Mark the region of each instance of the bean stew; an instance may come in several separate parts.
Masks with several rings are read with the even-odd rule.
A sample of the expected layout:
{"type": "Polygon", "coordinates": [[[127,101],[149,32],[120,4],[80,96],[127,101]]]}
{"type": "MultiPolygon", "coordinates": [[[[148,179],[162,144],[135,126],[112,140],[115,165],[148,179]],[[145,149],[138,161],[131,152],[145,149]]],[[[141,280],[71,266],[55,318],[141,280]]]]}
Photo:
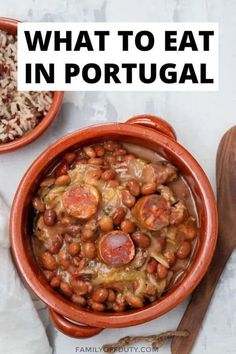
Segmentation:
{"type": "Polygon", "coordinates": [[[95,311],[109,311],[120,312],[133,308],[140,308],[158,299],[163,294],[175,286],[184,275],[191,262],[198,238],[198,220],[194,200],[185,179],[172,164],[153,151],[132,144],[104,141],[104,142],[87,146],[65,153],[59,162],[44,176],[32,201],[34,212],[34,220],[32,234],[32,240],[34,255],[50,286],[77,305],[95,311]]]}

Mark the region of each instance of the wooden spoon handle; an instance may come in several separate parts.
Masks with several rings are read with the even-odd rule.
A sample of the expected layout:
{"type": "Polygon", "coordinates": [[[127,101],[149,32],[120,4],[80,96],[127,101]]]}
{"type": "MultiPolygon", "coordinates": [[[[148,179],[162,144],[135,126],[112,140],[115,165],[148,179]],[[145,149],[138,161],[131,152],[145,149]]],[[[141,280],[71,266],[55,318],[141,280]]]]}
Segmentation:
{"type": "Polygon", "coordinates": [[[203,321],[205,314],[207,310],[215,289],[219,279],[226,264],[232,252],[233,251],[223,247],[222,249],[219,241],[211,264],[205,276],[193,293],[189,304],[177,329],[178,330],[188,330],[190,334],[187,338],[173,338],[171,345],[171,350],[172,354],[189,354],[191,351],[203,321]]]}

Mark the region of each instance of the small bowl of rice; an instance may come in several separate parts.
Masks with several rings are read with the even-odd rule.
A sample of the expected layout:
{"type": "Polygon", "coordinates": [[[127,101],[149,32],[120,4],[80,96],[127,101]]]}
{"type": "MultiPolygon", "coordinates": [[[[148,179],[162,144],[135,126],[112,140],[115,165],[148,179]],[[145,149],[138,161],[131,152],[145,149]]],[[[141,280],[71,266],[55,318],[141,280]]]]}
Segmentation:
{"type": "Polygon", "coordinates": [[[61,106],[63,98],[63,92],[57,91],[53,92],[47,91],[17,91],[17,24],[19,21],[7,18],[0,18],[0,153],[8,152],[24,146],[30,143],[39,137],[50,125],[56,116],[61,106]]]}

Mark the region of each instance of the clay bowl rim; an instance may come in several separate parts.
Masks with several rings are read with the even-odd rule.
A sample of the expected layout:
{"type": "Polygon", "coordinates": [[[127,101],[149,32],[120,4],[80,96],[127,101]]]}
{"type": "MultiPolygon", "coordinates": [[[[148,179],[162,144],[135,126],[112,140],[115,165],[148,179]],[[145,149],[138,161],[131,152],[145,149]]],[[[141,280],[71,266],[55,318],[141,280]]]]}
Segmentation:
{"type": "MultiPolygon", "coordinates": [[[[21,137],[11,142],[5,143],[0,144],[0,154],[12,151],[25,146],[29,144],[35,140],[44,133],[56,117],[60,110],[64,95],[64,91],[53,91],[53,99],[52,104],[47,114],[35,128],[25,134],[21,137]]],[[[14,19],[10,18],[0,17],[0,29],[13,34],[17,34],[17,24],[21,21],[14,19]]]]}
{"type": "Polygon", "coordinates": [[[91,326],[106,328],[115,328],[136,325],[152,320],[168,312],[185,299],[195,288],[206,272],[212,258],[216,244],[218,224],[216,205],[213,192],[206,175],[198,163],[186,149],[178,143],[161,133],[149,128],[123,123],[111,123],[92,126],[79,130],[60,139],[45,150],[31,165],[21,181],[16,193],[11,211],[10,222],[10,233],[13,256],[20,272],[26,282],[39,298],[55,311],[70,320],[91,326]],[[193,260],[194,267],[190,268],[178,286],[169,292],[159,300],[141,309],[124,312],[119,314],[99,313],[79,308],[54,291],[47,283],[38,267],[37,277],[27,256],[29,242],[25,243],[26,231],[26,225],[24,218],[29,200],[29,195],[34,185],[38,182],[39,176],[59,155],[68,150],[77,144],[82,146],[91,142],[106,139],[115,139],[121,137],[123,141],[139,140],[139,144],[160,147],[166,155],[175,157],[182,166],[180,170],[184,175],[194,181],[194,184],[201,196],[203,215],[202,243],[197,251],[197,259],[193,260]]]}

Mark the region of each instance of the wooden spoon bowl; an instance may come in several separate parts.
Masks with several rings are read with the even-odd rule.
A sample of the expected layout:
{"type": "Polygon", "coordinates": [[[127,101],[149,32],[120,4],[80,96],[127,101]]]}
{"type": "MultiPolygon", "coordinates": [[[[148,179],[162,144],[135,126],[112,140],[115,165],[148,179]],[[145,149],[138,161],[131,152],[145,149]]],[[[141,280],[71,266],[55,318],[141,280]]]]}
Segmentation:
{"type": "Polygon", "coordinates": [[[205,276],[202,281],[193,293],[190,302],[178,327],[178,331],[184,329],[189,331],[189,335],[187,339],[177,338],[173,339],[171,348],[173,354],[189,354],[193,346],[208,307],[219,279],[228,260],[236,246],[236,224],[235,220],[236,210],[236,126],[226,132],[221,141],[218,148],[216,163],[217,195],[217,200],[219,220],[219,235],[216,250],[211,264],[205,276]]]}

